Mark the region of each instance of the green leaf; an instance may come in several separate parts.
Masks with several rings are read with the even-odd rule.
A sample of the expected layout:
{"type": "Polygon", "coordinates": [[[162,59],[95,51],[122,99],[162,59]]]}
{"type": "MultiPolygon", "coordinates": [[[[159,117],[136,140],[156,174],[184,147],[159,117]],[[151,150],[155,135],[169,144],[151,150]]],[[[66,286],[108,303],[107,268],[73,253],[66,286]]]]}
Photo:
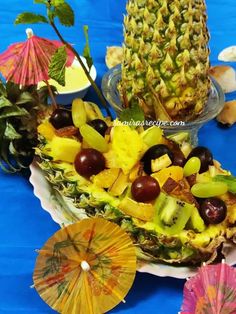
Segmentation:
{"type": "Polygon", "coordinates": [[[83,51],[83,55],[85,58],[87,62],[87,64],[89,68],[89,70],[90,70],[93,64],[93,60],[91,56],[89,43],[88,28],[89,30],[88,25],[84,25],[83,28],[86,41],[86,43],[83,51]]]}
{"type": "Polygon", "coordinates": [[[51,3],[52,5],[56,7],[57,6],[59,6],[65,3],[65,0],[52,0],[51,3]]]}
{"type": "Polygon", "coordinates": [[[44,23],[48,23],[48,22],[47,18],[42,15],[37,14],[29,12],[26,12],[19,14],[15,20],[15,24],[27,24],[44,23]]]}
{"type": "Polygon", "coordinates": [[[60,85],[65,86],[65,69],[67,58],[66,47],[64,46],[62,46],[58,48],[56,52],[53,56],[50,64],[48,73],[50,78],[51,78],[58,82],[60,85]]]}
{"type": "Polygon", "coordinates": [[[34,0],[34,3],[37,4],[46,4],[49,2],[46,0],[34,0]]]}
{"type": "Polygon", "coordinates": [[[11,174],[17,172],[15,171],[11,171],[7,168],[6,167],[5,163],[3,163],[3,162],[0,157],[0,168],[6,173],[11,174]]]}
{"type": "Polygon", "coordinates": [[[65,2],[57,5],[55,5],[54,14],[58,17],[61,24],[65,26],[73,26],[74,24],[74,14],[73,10],[69,4],[65,2]]]}
{"type": "Polygon", "coordinates": [[[34,102],[34,99],[32,95],[28,92],[24,92],[21,94],[20,95],[16,102],[16,105],[19,105],[29,103],[34,102]]]}
{"type": "MultiPolygon", "coordinates": [[[[23,108],[20,108],[14,105],[10,106],[12,107],[8,107],[4,108],[0,114],[0,119],[3,119],[11,117],[18,117],[25,116],[29,115],[28,111],[23,108]]],[[[1,124],[1,120],[0,122],[1,124]]]]}
{"type": "Polygon", "coordinates": [[[8,98],[12,103],[16,103],[15,102],[18,98],[21,93],[21,91],[19,85],[16,84],[10,81],[9,80],[6,84],[7,99],[8,98]]]}
{"type": "Polygon", "coordinates": [[[3,141],[3,137],[5,132],[6,126],[6,121],[4,120],[0,120],[0,146],[2,141],[3,141]]]}
{"type": "Polygon", "coordinates": [[[17,167],[17,169],[12,163],[13,160],[14,162],[14,158],[12,161],[12,157],[10,161],[9,150],[9,146],[10,142],[5,140],[0,143],[0,153],[1,167],[4,171],[12,173],[14,173],[20,170],[21,169],[17,167]],[[7,165],[4,165],[4,164],[5,163],[7,165]],[[7,166],[7,168],[5,167],[6,166],[7,166]]]}
{"type": "Polygon", "coordinates": [[[142,110],[139,106],[138,104],[134,104],[129,108],[127,108],[122,111],[120,115],[120,119],[121,121],[126,123],[129,124],[130,127],[134,127],[134,128],[138,126],[138,124],[142,123],[144,120],[144,114],[142,110]]]}
{"type": "Polygon", "coordinates": [[[7,107],[11,107],[12,105],[12,104],[6,97],[2,96],[0,96],[0,109],[3,108],[7,107]]]}
{"type": "Polygon", "coordinates": [[[22,137],[15,129],[12,124],[11,124],[7,122],[6,127],[4,134],[4,137],[9,140],[21,139],[20,138],[22,137]]]}
{"type": "Polygon", "coordinates": [[[54,10],[53,9],[49,9],[47,12],[48,18],[50,22],[54,22],[54,19],[56,15],[55,14],[54,10]]]}
{"type": "Polygon", "coordinates": [[[223,182],[227,184],[228,185],[228,189],[230,193],[236,194],[236,177],[231,175],[230,176],[224,175],[218,175],[214,177],[213,180],[219,182],[223,182]]]}
{"type": "Polygon", "coordinates": [[[0,94],[3,96],[7,96],[6,89],[6,87],[4,83],[0,80],[0,94]]]}

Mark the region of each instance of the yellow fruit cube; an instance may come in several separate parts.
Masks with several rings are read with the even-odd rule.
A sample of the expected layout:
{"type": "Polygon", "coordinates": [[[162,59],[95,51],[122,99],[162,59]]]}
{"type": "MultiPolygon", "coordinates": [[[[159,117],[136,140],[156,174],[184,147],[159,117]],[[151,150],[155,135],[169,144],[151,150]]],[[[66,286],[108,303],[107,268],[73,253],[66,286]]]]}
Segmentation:
{"type": "Polygon", "coordinates": [[[127,197],[125,197],[121,202],[119,206],[119,209],[126,214],[133,217],[146,221],[150,221],[153,219],[154,213],[154,208],[152,204],[143,203],[139,203],[127,197]]]}
{"type": "Polygon", "coordinates": [[[102,171],[98,174],[93,177],[93,183],[97,186],[103,188],[110,188],[114,183],[117,179],[119,175],[120,169],[116,168],[112,168],[110,169],[106,169],[102,171]]]}
{"type": "Polygon", "coordinates": [[[81,143],[76,140],[68,138],[65,138],[54,136],[50,144],[51,151],[50,154],[54,161],[63,161],[71,163],[73,163],[78,152],[80,151],[81,143]]]}
{"type": "Polygon", "coordinates": [[[49,121],[45,121],[39,125],[37,129],[38,133],[39,134],[41,135],[46,139],[50,141],[55,135],[55,129],[49,121]]]}
{"type": "Polygon", "coordinates": [[[166,154],[154,160],[151,160],[151,166],[152,172],[156,172],[162,170],[160,169],[166,168],[172,164],[172,162],[168,155],[169,154],[166,154]]]}
{"type": "Polygon", "coordinates": [[[134,180],[135,182],[135,179],[142,175],[143,175],[143,168],[140,162],[138,162],[131,170],[129,174],[129,181],[133,182],[134,180]]]}
{"type": "Polygon", "coordinates": [[[114,196],[118,196],[122,195],[126,188],[127,188],[128,184],[128,175],[125,175],[122,170],[120,170],[119,175],[111,187],[110,186],[109,193],[114,196]]]}
{"type": "Polygon", "coordinates": [[[167,180],[168,178],[172,178],[173,180],[177,182],[183,179],[183,168],[179,166],[171,166],[167,168],[165,168],[163,169],[158,172],[152,174],[152,178],[153,176],[158,182],[160,186],[161,188],[167,180]]]}
{"type": "Polygon", "coordinates": [[[128,174],[129,172],[140,159],[143,151],[144,144],[140,136],[136,130],[132,130],[129,126],[125,125],[117,126],[113,127],[111,135],[111,151],[109,151],[104,155],[106,159],[108,165],[116,168],[120,168],[123,170],[124,174],[128,174]]]}

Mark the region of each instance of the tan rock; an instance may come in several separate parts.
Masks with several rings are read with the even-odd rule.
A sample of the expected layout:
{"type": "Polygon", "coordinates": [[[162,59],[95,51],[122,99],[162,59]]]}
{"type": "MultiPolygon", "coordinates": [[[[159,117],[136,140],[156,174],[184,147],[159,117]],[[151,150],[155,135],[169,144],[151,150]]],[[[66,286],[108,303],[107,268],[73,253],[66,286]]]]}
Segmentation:
{"type": "Polygon", "coordinates": [[[229,62],[235,62],[236,60],[236,46],[232,46],[228,47],[222,50],[218,56],[218,58],[220,61],[229,62]]]}
{"type": "Polygon", "coordinates": [[[236,91],[236,73],[234,69],[232,67],[228,66],[218,65],[220,66],[215,66],[210,68],[209,74],[220,84],[222,88],[225,93],[228,93],[236,91]]]}
{"type": "Polygon", "coordinates": [[[231,125],[235,123],[236,121],[236,100],[232,100],[234,101],[230,101],[226,102],[224,107],[220,114],[218,115],[217,119],[220,123],[225,124],[231,125]]]}
{"type": "Polygon", "coordinates": [[[110,46],[112,47],[107,47],[107,51],[105,60],[106,62],[106,64],[109,69],[121,63],[123,58],[123,48],[118,46],[110,46]]]}

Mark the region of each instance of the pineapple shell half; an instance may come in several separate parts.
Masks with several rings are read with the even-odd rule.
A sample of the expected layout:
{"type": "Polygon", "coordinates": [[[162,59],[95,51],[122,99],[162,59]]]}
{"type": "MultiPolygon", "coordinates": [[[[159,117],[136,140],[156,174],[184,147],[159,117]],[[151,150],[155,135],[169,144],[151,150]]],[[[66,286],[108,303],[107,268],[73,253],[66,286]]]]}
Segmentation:
{"type": "MultiPolygon", "coordinates": [[[[228,208],[228,216],[224,222],[215,226],[211,225],[201,232],[190,230],[182,230],[178,235],[167,235],[161,234],[152,228],[152,224],[137,218],[130,216],[119,209],[121,198],[113,194],[102,187],[109,179],[111,186],[113,181],[112,174],[106,170],[107,179],[100,180],[99,174],[97,178],[96,186],[90,181],[80,176],[75,170],[73,164],[66,162],[58,161],[54,161],[50,155],[50,141],[40,136],[40,143],[35,151],[38,156],[38,163],[40,167],[44,172],[47,179],[55,190],[78,210],[78,219],[80,219],[79,214],[82,208],[84,214],[89,217],[101,217],[119,224],[131,237],[137,248],[137,254],[140,260],[144,260],[150,262],[160,262],[185,265],[196,265],[202,262],[213,262],[220,254],[223,243],[232,238],[236,232],[235,224],[236,220],[235,212],[236,206],[236,197],[231,194],[224,194],[224,200],[228,208]]],[[[75,222],[76,216],[74,211],[75,222]]],[[[115,169],[116,173],[119,170],[115,169]]]]}

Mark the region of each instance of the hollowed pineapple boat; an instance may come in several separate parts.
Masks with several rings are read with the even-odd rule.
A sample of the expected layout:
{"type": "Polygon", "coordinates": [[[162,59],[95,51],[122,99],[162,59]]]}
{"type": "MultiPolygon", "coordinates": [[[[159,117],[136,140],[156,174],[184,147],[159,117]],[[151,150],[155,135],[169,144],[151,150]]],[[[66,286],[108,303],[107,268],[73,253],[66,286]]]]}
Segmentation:
{"type": "Polygon", "coordinates": [[[197,264],[204,261],[212,262],[221,254],[222,244],[233,239],[236,231],[236,195],[235,178],[227,171],[221,169],[220,164],[214,160],[209,150],[202,147],[192,148],[179,134],[170,138],[164,137],[161,129],[155,126],[146,130],[140,127],[135,129],[127,125],[122,125],[118,120],[112,121],[108,118],[104,118],[96,105],[78,100],[74,100],[72,107],[72,112],[65,109],[58,109],[38,127],[39,137],[39,144],[36,150],[39,166],[44,172],[47,179],[56,190],[64,197],[72,202],[79,212],[81,208],[85,210],[87,216],[99,216],[114,222],[118,224],[129,233],[137,248],[138,258],[150,261],[183,264],[197,264]]]}

